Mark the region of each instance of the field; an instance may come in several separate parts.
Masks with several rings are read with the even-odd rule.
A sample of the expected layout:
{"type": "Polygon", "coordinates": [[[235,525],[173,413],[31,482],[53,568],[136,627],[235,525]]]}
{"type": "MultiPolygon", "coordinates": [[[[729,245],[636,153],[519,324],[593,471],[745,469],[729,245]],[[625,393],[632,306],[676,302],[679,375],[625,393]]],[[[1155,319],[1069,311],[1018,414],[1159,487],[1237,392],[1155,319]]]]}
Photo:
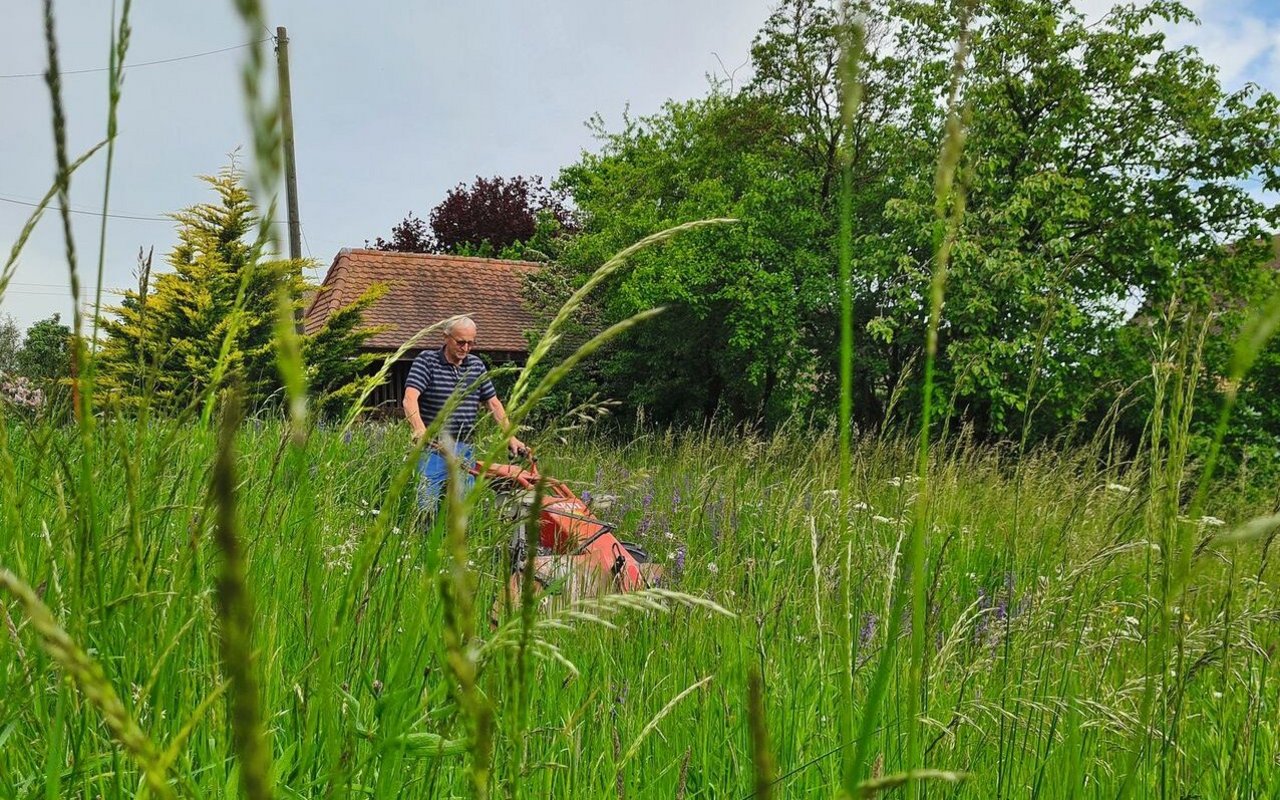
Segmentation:
{"type": "Polygon", "coordinates": [[[316,431],[299,451],[282,423],[245,423],[234,443],[235,463],[220,459],[217,432],[190,422],[109,422],[83,437],[76,429],[9,422],[4,429],[1,564],[23,578],[53,617],[42,619],[31,594],[5,597],[0,667],[0,797],[236,796],[241,770],[259,770],[280,797],[659,797],[836,796],[886,646],[896,651],[866,754],[869,776],[923,767],[964,774],[961,782],[921,781],[919,789],[937,797],[1271,797],[1280,791],[1279,680],[1272,666],[1280,632],[1275,566],[1265,542],[1212,539],[1253,514],[1245,485],[1222,487],[1202,521],[1168,528],[1151,492],[1163,476],[1109,463],[1100,444],[1016,457],[956,440],[932,448],[928,507],[917,506],[913,442],[874,437],[854,442],[852,494],[843,523],[835,488],[839,447],[832,436],[791,431],[772,437],[641,432],[621,440],[588,437],[542,446],[544,470],[595,494],[618,495],[607,517],[666,564],[675,596],[649,597],[666,612],[621,607],[616,600],[535,617],[523,638],[518,610],[495,632],[487,616],[501,581],[495,553],[510,531],[480,502],[462,539],[422,530],[404,486],[408,434],[396,426],[316,431]],[[911,610],[890,600],[916,514],[923,514],[926,603],[922,673],[910,671],[911,610]],[[1188,580],[1165,561],[1176,529],[1195,530],[1188,580]],[[235,742],[254,712],[264,723],[264,753],[235,742]],[[918,764],[907,760],[912,690],[919,690],[918,764]],[[257,684],[257,698],[239,696],[229,678],[240,667],[257,684]]]}

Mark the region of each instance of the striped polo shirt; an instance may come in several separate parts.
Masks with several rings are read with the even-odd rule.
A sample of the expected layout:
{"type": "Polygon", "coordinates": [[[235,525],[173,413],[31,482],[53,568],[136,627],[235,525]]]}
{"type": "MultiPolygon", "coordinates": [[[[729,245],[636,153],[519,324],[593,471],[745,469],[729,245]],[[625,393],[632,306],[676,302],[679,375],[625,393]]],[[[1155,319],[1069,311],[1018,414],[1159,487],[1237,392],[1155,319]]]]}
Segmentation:
{"type": "Polygon", "coordinates": [[[474,385],[468,395],[464,396],[443,427],[441,432],[446,432],[457,442],[470,442],[478,415],[479,404],[496,396],[496,392],[489,378],[483,362],[476,356],[468,353],[457,367],[447,361],[442,348],[423,351],[414,360],[406,381],[406,388],[415,388],[421,392],[418,400],[421,417],[425,425],[430,426],[455,391],[463,391],[474,385]]]}

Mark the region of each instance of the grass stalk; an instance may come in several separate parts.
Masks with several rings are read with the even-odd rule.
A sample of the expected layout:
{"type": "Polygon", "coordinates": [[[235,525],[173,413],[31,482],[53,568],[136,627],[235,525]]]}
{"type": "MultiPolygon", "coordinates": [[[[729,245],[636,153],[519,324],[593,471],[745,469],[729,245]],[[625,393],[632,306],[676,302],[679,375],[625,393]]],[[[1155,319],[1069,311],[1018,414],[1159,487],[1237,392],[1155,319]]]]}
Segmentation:
{"type": "Polygon", "coordinates": [[[228,679],[232,730],[240,768],[241,789],[250,800],[269,800],[273,795],[270,764],[271,752],[264,732],[260,690],[254,662],[252,601],[246,579],[246,558],[241,542],[236,496],[235,439],[241,423],[242,415],[238,391],[232,390],[225,395],[217,452],[212,474],[211,499],[216,511],[215,541],[224,561],[216,587],[222,665],[228,679]]]}

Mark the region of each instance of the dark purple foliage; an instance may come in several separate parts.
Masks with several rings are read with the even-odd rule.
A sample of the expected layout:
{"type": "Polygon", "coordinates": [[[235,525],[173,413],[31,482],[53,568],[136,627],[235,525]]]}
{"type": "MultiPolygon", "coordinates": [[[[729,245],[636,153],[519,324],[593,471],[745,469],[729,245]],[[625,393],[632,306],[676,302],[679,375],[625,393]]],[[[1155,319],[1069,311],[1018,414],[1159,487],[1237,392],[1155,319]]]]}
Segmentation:
{"type": "Polygon", "coordinates": [[[477,176],[472,187],[460,184],[450,191],[444,200],[430,214],[430,225],[437,245],[442,251],[453,252],[468,246],[477,247],[486,242],[496,253],[513,243],[528,241],[536,232],[539,213],[550,215],[565,230],[577,229],[572,215],[567,207],[565,196],[544,186],[540,177],[526,178],[520,175],[510,179],[499,177],[488,179],[477,176]]]}
{"type": "Polygon", "coordinates": [[[376,250],[418,253],[428,253],[437,252],[435,240],[425,221],[416,217],[411,210],[404,220],[393,227],[390,241],[378,236],[371,247],[376,250]]]}

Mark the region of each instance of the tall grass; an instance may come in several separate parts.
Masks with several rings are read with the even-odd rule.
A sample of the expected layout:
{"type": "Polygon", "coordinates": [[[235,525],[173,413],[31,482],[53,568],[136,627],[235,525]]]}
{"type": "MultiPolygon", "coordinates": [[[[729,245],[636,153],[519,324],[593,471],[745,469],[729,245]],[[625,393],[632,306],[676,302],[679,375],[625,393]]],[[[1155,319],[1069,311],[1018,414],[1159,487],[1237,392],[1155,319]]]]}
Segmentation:
{"type": "MultiPolygon", "coordinates": [[[[494,633],[486,623],[502,582],[499,549],[511,531],[484,501],[476,504],[461,548],[417,532],[414,501],[399,479],[406,438],[397,428],[355,426],[348,442],[334,431],[313,433],[309,499],[282,489],[275,463],[291,437],[286,423],[249,421],[236,437],[236,501],[246,593],[253,599],[253,661],[276,795],[472,796],[476,785],[476,720],[492,714],[486,784],[490,796],[616,797],[619,777],[627,796],[675,796],[683,770],[687,796],[747,796],[761,785],[752,752],[772,753],[774,797],[834,792],[842,782],[837,697],[850,676],[817,658],[820,638],[834,642],[844,621],[812,613],[815,571],[824,599],[848,590],[860,647],[850,690],[856,709],[866,705],[885,636],[885,583],[909,520],[916,445],[908,439],[854,441],[855,495],[847,539],[839,538],[838,441],[832,434],[794,430],[769,439],[640,431],[632,444],[586,438],[543,450],[543,468],[588,489],[619,493],[611,517],[666,564],[675,588],[735,613],[667,604],[667,611],[586,606],[566,615],[537,613],[524,635],[518,606],[494,633]],[[441,592],[441,580],[472,592],[470,623],[441,592]],[[529,691],[521,694],[507,668],[526,641],[529,691]],[[761,677],[760,714],[753,740],[751,672],[761,677]],[[453,658],[474,676],[464,702],[453,658]],[[450,646],[451,627],[471,626],[450,646]],[[708,675],[714,680],[672,702],[708,675]],[[859,582],[844,584],[845,563],[859,582]]],[[[1001,777],[1009,793],[1054,797],[1118,793],[1125,777],[1125,754],[1164,727],[1141,714],[1149,659],[1174,664],[1178,644],[1170,637],[1157,657],[1160,597],[1147,589],[1149,501],[1138,472],[1100,467],[1099,450],[1028,452],[1019,482],[995,454],[946,440],[932,448],[929,643],[921,762],[907,760],[907,670],[893,670],[870,748],[882,780],[923,766],[968,774],[967,782],[937,790],[956,797],[990,797],[1001,777]],[[1016,517],[1036,546],[1005,550],[1016,517]],[[1003,754],[996,745],[1003,722],[1009,742],[1003,754]]],[[[176,793],[218,794],[242,780],[226,667],[216,589],[222,569],[207,469],[220,451],[215,431],[191,430],[173,447],[164,420],[134,439],[143,491],[131,499],[121,458],[107,457],[95,468],[108,538],[95,559],[105,603],[72,592],[74,542],[58,496],[77,446],[70,430],[25,428],[6,421],[23,515],[0,549],[1,562],[39,591],[56,620],[78,622],[77,645],[98,663],[127,713],[171,759],[166,771],[176,793]],[[148,582],[142,590],[125,531],[136,502],[148,582]]],[[[1180,695],[1192,719],[1176,741],[1181,763],[1219,766],[1169,773],[1169,787],[1204,796],[1265,796],[1276,790],[1277,742],[1270,724],[1280,693],[1270,653],[1280,642],[1275,563],[1257,546],[1213,541],[1198,556],[1195,589],[1178,608],[1185,670],[1153,685],[1156,709],[1180,695]]],[[[61,664],[41,648],[24,608],[8,603],[13,629],[0,630],[1,796],[23,796],[55,776],[61,794],[120,796],[134,793],[145,774],[95,712],[64,692],[61,664]]],[[[1263,509],[1218,495],[1207,510],[1233,522],[1263,509]]],[[[1135,795],[1149,795],[1159,783],[1158,758],[1136,765],[1135,795]]]]}

